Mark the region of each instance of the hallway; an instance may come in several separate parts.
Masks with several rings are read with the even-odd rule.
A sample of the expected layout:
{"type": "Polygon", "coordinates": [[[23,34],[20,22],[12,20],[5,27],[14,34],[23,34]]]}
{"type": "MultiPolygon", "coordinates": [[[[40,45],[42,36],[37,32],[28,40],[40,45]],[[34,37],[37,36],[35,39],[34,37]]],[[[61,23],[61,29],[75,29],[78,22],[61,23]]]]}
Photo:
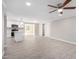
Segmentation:
{"type": "Polygon", "coordinates": [[[75,45],[70,44],[60,41],[52,39],[45,37],[36,37],[28,36],[26,37],[25,35],[25,40],[21,42],[15,42],[13,38],[13,40],[10,38],[8,39],[7,44],[7,48],[6,52],[5,59],[75,59],[75,55],[76,53],[75,48],[76,50],[75,45]]]}

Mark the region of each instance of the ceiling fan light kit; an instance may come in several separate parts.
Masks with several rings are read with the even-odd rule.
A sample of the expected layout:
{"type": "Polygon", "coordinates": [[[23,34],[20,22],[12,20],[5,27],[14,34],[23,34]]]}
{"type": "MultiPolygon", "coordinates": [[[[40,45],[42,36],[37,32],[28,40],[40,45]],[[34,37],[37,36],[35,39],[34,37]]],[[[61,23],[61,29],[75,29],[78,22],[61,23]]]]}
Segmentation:
{"type": "Polygon", "coordinates": [[[58,12],[58,16],[62,16],[63,14],[63,10],[62,12],[58,12]]]}
{"type": "Polygon", "coordinates": [[[64,10],[62,9],[58,9],[58,12],[62,12],[64,10]]]}

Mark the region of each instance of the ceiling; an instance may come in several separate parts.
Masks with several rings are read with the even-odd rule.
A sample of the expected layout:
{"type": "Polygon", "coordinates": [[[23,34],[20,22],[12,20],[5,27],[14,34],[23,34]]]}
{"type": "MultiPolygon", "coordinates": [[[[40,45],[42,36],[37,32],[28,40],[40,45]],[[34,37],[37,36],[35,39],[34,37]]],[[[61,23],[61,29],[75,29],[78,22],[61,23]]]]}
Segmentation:
{"type": "MultiPolygon", "coordinates": [[[[32,18],[38,20],[38,19],[46,21],[50,20],[48,21],[53,20],[51,21],[56,20],[62,18],[67,18],[68,17],[75,16],[75,12],[76,14],[75,9],[73,10],[64,10],[64,12],[62,16],[58,16],[58,15],[57,11],[52,13],[50,13],[48,12],[55,9],[47,6],[49,5],[47,4],[56,5],[59,3],[62,3],[66,0],[3,0],[3,3],[4,1],[7,7],[7,10],[8,14],[13,14],[15,16],[19,17],[32,18]],[[31,6],[27,6],[26,7],[25,2],[30,2],[31,4],[31,6]]],[[[73,0],[67,5],[65,6],[76,6],[76,2],[77,1],[73,0]]]]}

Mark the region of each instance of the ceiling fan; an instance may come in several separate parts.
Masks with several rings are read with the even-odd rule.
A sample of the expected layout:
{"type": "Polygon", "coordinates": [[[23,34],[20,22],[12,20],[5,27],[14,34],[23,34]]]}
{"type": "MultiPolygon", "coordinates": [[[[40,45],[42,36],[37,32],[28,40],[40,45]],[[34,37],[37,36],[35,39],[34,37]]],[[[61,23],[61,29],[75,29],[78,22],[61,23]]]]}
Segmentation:
{"type": "Polygon", "coordinates": [[[69,9],[67,10],[71,9],[75,9],[77,7],[64,7],[70,2],[72,1],[70,0],[65,0],[65,2],[64,3],[60,3],[56,5],[58,6],[51,5],[47,5],[50,7],[57,8],[55,10],[48,12],[50,13],[54,12],[58,10],[59,13],[62,14],[63,14],[63,9],[67,9],[65,10],[69,9]]]}

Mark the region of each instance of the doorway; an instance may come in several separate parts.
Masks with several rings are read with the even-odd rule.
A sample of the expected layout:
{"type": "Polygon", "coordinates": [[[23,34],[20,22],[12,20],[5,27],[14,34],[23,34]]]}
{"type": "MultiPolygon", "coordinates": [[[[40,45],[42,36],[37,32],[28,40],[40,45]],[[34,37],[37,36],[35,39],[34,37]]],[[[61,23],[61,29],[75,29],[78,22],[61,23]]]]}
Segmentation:
{"type": "Polygon", "coordinates": [[[33,35],[34,37],[35,33],[35,24],[25,24],[25,35],[33,35]]]}

